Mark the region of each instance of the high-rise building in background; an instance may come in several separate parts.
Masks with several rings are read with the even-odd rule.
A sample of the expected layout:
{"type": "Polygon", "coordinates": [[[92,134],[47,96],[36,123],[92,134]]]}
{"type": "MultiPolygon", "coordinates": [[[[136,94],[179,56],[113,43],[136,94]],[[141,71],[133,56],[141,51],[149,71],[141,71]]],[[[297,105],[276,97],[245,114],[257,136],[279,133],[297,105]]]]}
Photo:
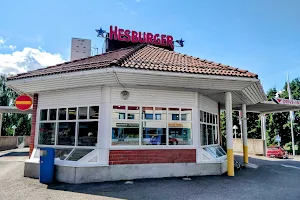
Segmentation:
{"type": "Polygon", "coordinates": [[[77,38],[72,38],[71,45],[71,61],[74,60],[75,60],[88,57],[91,56],[91,40],[87,39],[77,38]]]}

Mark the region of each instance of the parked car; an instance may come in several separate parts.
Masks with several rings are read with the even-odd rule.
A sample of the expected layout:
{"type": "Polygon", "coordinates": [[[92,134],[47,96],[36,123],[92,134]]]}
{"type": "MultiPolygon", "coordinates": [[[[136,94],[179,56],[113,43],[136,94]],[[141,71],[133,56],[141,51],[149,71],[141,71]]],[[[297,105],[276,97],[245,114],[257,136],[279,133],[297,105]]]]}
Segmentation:
{"type": "Polygon", "coordinates": [[[288,158],[288,154],[287,151],[285,151],[282,147],[278,146],[269,146],[267,149],[267,155],[268,157],[281,158],[283,159],[288,158]]]}
{"type": "Polygon", "coordinates": [[[170,138],[169,136],[169,145],[178,145],[178,140],[175,138],[170,138]]]}

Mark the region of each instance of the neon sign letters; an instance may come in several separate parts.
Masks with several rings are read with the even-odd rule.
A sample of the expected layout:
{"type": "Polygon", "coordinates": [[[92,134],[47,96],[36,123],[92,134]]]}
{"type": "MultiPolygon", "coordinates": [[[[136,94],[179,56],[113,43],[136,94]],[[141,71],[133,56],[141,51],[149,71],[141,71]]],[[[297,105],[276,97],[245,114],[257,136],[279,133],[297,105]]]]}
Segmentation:
{"type": "Polygon", "coordinates": [[[132,30],[118,28],[117,26],[110,26],[109,37],[110,40],[114,40],[130,42],[137,43],[143,43],[156,45],[161,46],[167,46],[171,48],[172,49],[174,49],[174,46],[173,37],[169,35],[161,34],[155,34],[144,32],[139,32],[132,30]]]}

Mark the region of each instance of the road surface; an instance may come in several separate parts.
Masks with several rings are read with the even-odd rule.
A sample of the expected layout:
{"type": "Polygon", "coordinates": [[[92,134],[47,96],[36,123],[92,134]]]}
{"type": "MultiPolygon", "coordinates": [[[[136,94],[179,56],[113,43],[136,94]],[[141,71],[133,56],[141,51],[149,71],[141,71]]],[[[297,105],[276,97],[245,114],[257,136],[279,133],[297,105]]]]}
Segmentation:
{"type": "MultiPolygon", "coordinates": [[[[80,200],[87,199],[140,199],[145,200],[152,199],[166,200],[187,199],[196,200],[200,199],[209,200],[234,200],[238,199],[247,200],[260,200],[267,199],[278,200],[300,200],[299,182],[300,176],[300,162],[288,160],[265,160],[250,158],[250,162],[257,165],[259,168],[249,168],[235,172],[236,177],[218,176],[191,177],[191,180],[184,180],[180,178],[155,179],[141,180],[134,180],[132,184],[124,184],[124,181],[116,182],[99,183],[75,185],[71,184],[56,183],[49,185],[41,184],[37,179],[23,178],[23,173],[24,161],[28,158],[22,154],[18,156],[6,156],[0,153],[0,199],[11,200],[15,200],[19,199],[26,200],[38,199],[40,200],[49,199],[53,200],[76,199],[80,200]],[[294,166],[288,167],[282,165],[294,166]]],[[[237,159],[242,159],[238,156],[237,159]]]]}

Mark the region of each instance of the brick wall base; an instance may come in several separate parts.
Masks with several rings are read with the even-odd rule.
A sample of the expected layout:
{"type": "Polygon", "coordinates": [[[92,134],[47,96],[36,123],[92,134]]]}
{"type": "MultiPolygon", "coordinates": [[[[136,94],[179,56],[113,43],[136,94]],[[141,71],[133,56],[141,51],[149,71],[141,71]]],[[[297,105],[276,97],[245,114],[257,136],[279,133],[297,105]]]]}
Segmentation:
{"type": "Polygon", "coordinates": [[[36,123],[37,110],[38,102],[38,94],[35,93],[33,99],[33,103],[31,123],[31,131],[30,140],[29,149],[30,147],[29,153],[29,157],[30,157],[34,148],[35,137],[36,123]]]}
{"type": "Polygon", "coordinates": [[[195,163],[196,161],[196,149],[150,149],[146,150],[110,150],[109,159],[109,165],[126,164],[137,164],[160,163],[195,163]]]}

